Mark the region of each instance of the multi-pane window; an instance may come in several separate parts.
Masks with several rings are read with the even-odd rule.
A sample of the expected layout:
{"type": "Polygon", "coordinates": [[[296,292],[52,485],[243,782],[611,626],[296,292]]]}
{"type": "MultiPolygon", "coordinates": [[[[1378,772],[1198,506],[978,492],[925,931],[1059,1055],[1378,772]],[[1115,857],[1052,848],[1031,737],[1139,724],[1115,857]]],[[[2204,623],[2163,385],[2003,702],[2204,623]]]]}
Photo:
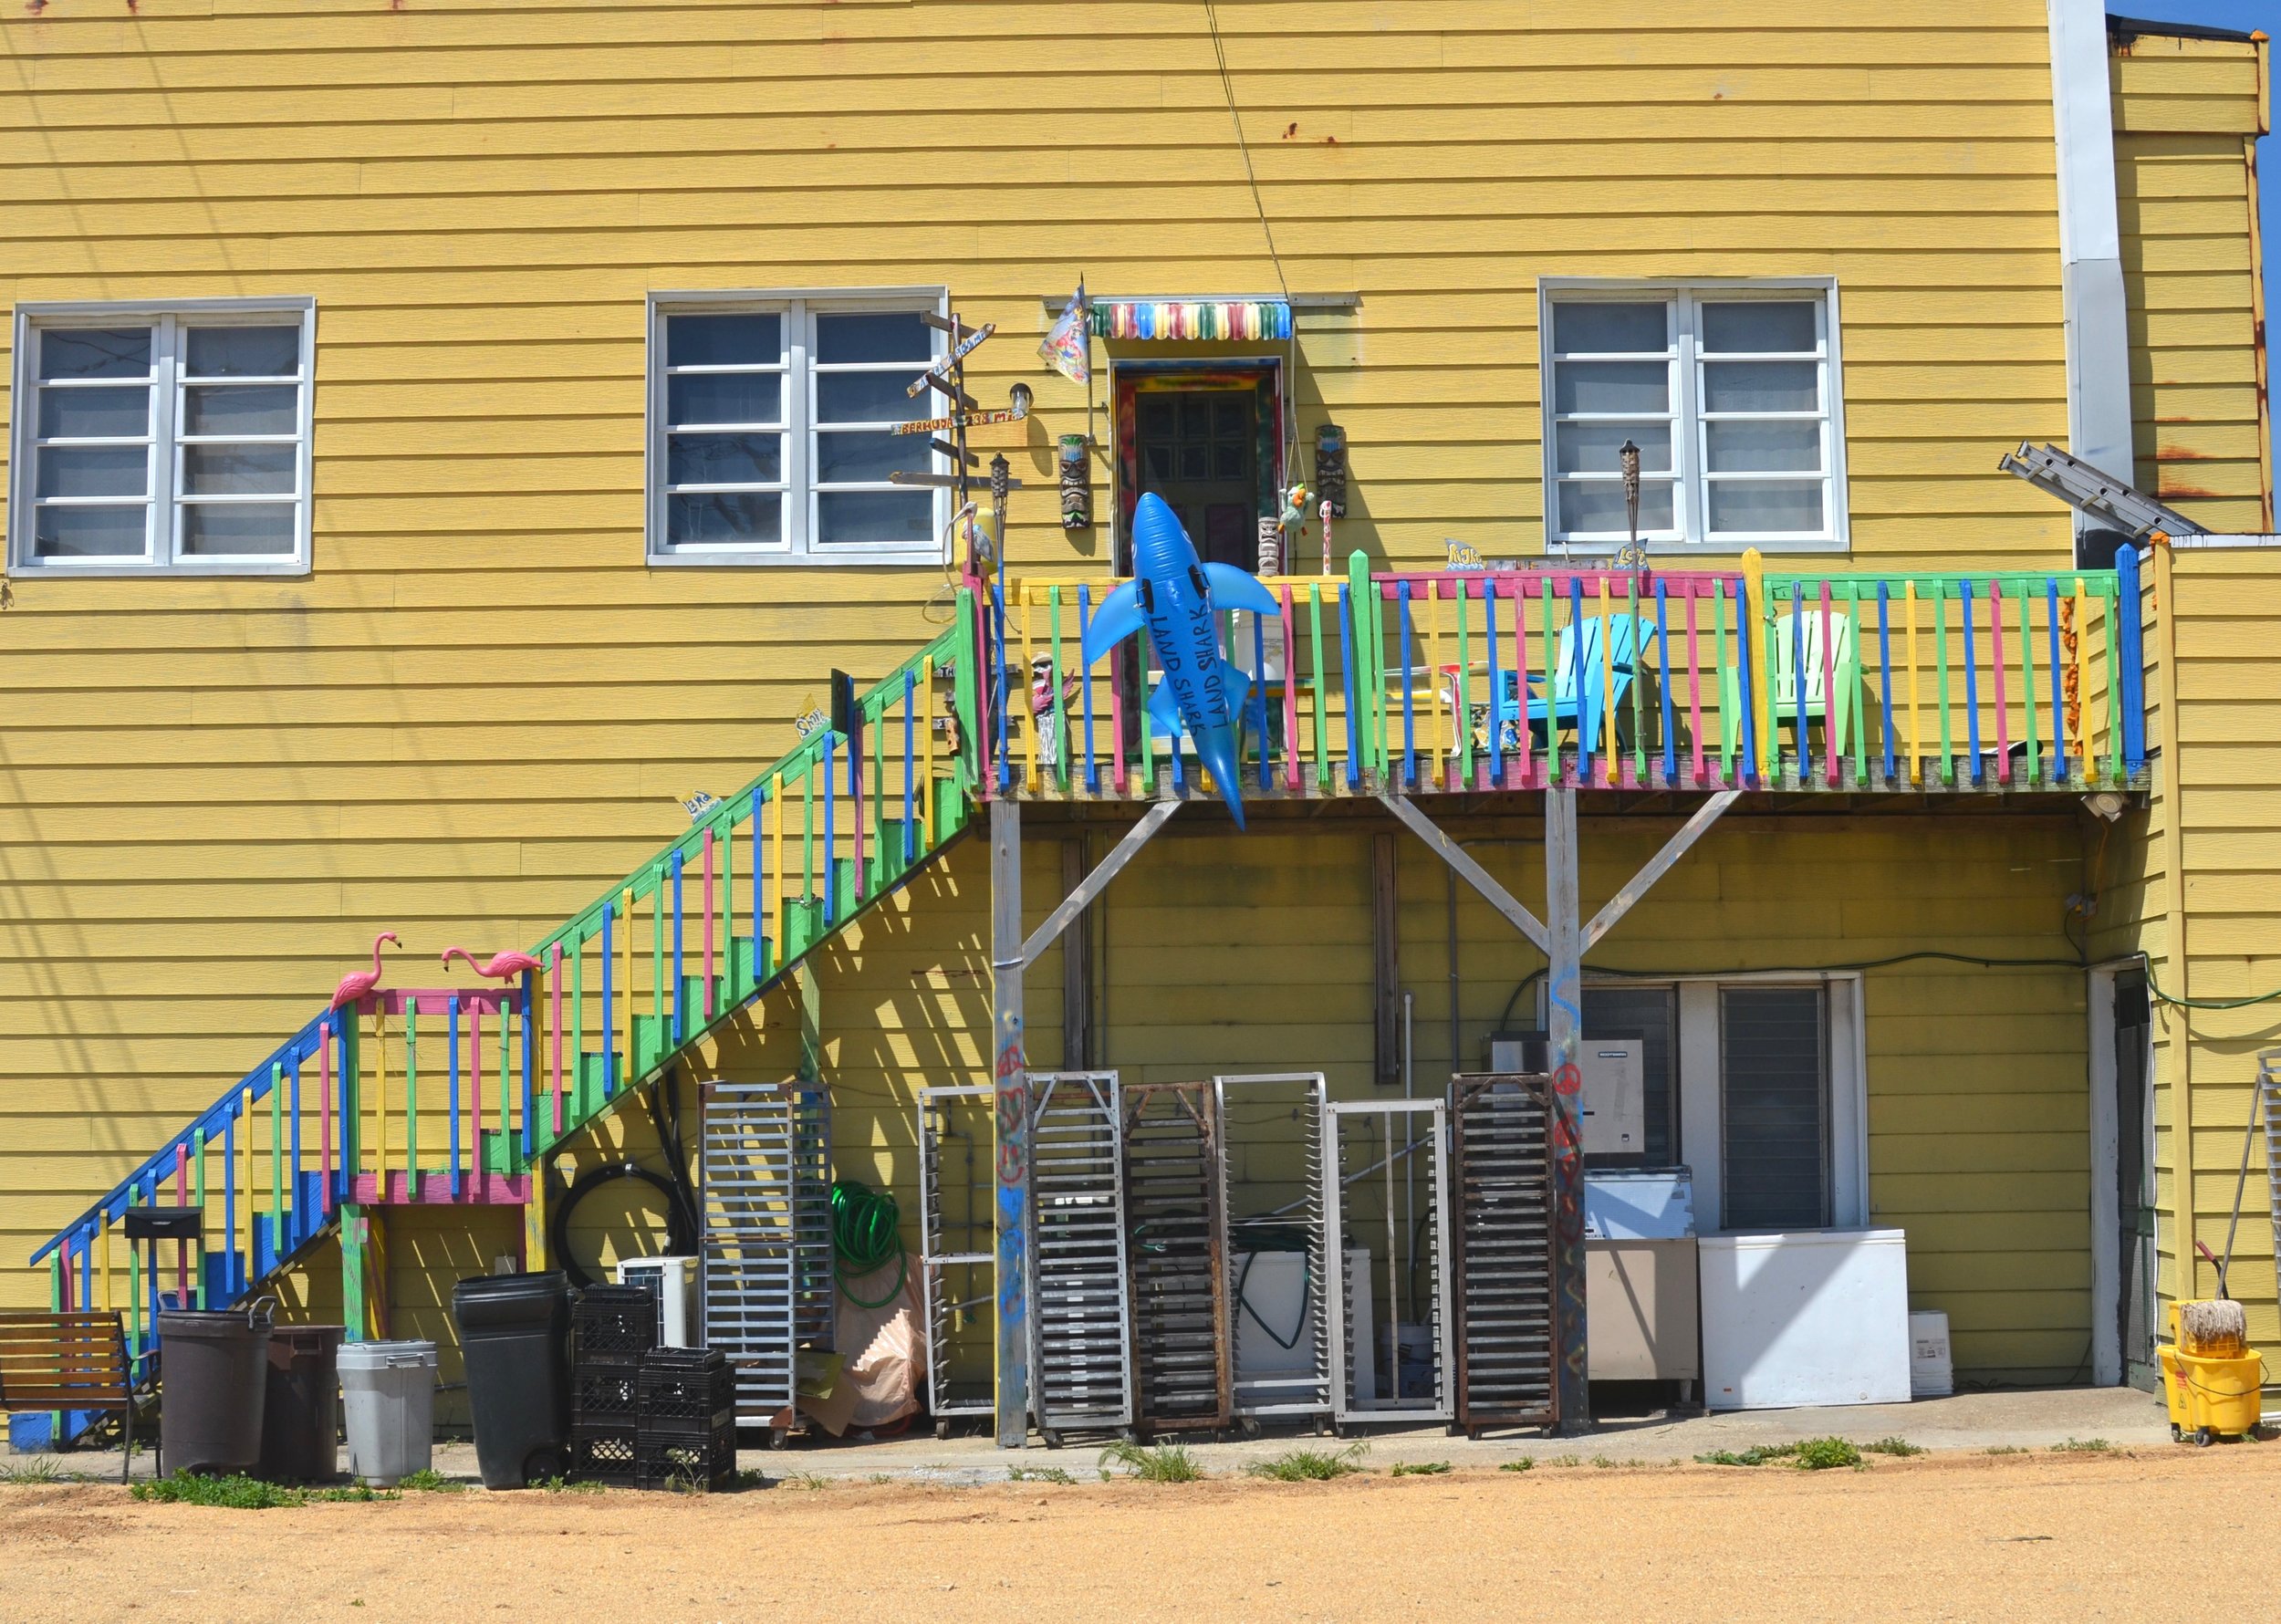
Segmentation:
{"type": "Polygon", "coordinates": [[[13,567],[31,572],[171,570],[215,573],[298,572],[308,567],[308,453],[313,307],[303,299],[284,304],[229,301],[165,311],[143,306],[25,307],[19,310],[11,536],[13,567]]]}
{"type": "Polygon", "coordinates": [[[925,319],[934,299],[858,297],[661,301],[656,305],[652,338],[651,555],[659,561],[920,562],[938,557],[943,504],[934,489],[893,484],[893,474],[932,472],[939,462],[927,435],[891,432],[898,422],[945,414],[948,397],[930,388],[910,396],[909,386],[941,353],[941,332],[925,319]]]}
{"type": "Polygon", "coordinates": [[[1787,1230],[1818,1228],[1831,1223],[1830,1151],[1832,1106],[1827,989],[1818,985],[1731,985],[1721,990],[1720,1024],[1722,1124],[1723,1226],[1730,1230],[1787,1230]]]}
{"type": "Polygon", "coordinates": [[[1644,542],[1735,547],[1830,546],[1843,541],[1842,435],[1832,297],[1827,288],[1708,286],[1681,289],[1551,290],[1547,302],[1547,539],[1555,544],[1614,545],[1632,535],[1621,458],[1627,442],[1640,448],[1637,535],[1644,542]]]}

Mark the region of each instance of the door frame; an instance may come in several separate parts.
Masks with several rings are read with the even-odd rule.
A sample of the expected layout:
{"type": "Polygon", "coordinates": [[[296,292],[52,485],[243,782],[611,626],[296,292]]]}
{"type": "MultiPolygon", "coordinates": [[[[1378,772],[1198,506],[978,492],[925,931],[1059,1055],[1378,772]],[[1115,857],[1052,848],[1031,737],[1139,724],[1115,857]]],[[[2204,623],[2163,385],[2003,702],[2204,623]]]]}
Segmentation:
{"type": "Polygon", "coordinates": [[[1137,393],[1148,388],[1176,388],[1182,380],[1206,389],[1252,389],[1257,400],[1259,495],[1265,514],[1278,511],[1286,471],[1283,417],[1289,381],[1281,355],[1140,359],[1109,358],[1109,392],[1112,445],[1113,566],[1118,574],[1130,573],[1132,519],[1140,489],[1137,439],[1137,393]]]}
{"type": "MultiPolygon", "coordinates": [[[[2087,1042],[2090,1151],[2090,1188],[2088,1217],[2090,1225],[2092,1290],[2091,1379],[2094,1386],[2121,1386],[2125,1379],[2121,1330],[2121,1269],[2118,1191],[2120,1180],[2120,1126],[2116,1107],[2116,991],[2119,975],[2127,972],[2146,973],[2150,964],[2141,953],[2091,964],[2088,970],[2087,1042]]],[[[2151,1096],[2155,1084],[2151,1023],[2145,1080],[2151,1096]]],[[[2161,1215],[2159,1205],[2154,1210],[2154,1258],[2160,1260],[2161,1215]]]]}

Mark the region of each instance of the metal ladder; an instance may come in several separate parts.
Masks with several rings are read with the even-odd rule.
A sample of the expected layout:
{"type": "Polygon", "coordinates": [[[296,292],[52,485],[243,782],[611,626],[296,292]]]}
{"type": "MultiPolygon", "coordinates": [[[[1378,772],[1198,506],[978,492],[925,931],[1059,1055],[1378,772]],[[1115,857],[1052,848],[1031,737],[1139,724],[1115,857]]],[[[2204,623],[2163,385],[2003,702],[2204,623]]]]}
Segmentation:
{"type": "Polygon", "coordinates": [[[2267,1049],[2258,1054],[2257,1107],[2262,1109],[2269,1200],[2276,1258],[2281,1258],[2281,1049],[2267,1049]]]}
{"type": "Polygon", "coordinates": [[[716,1080],[704,1088],[700,1153],[705,1346],[724,1352],[734,1372],[739,1421],[789,1429],[794,1402],[798,1323],[799,1102],[791,1088],[716,1080]]]}
{"type": "Polygon", "coordinates": [[[1554,1284],[1554,1174],[1550,1125],[1554,1108],[1549,1078],[1541,1075],[1479,1074],[1453,1078],[1451,1116],[1457,1202],[1453,1261],[1459,1322],[1457,1343],[1457,1421],[1474,1438],[1485,1425],[1552,1427],[1557,1421],[1557,1340],[1554,1284]]]}
{"type": "Polygon", "coordinates": [[[1332,1411],[1330,1349],[1321,1306],[1326,1300],[1328,1254],[1324,1199],[1324,1143],[1328,1095],[1325,1073],[1223,1074],[1213,1078],[1214,1114],[1220,1131],[1221,1211],[1227,1233],[1224,1287],[1230,1337],[1232,1413],[1252,1431],[1260,1420],[1315,1418],[1318,1428],[1332,1411]],[[1243,1359],[1242,1317],[1250,1312],[1243,1295],[1250,1257],[1264,1247],[1253,1243],[1265,1232],[1297,1228],[1304,1237],[1306,1307],[1293,1337],[1311,1335],[1311,1360],[1303,1374],[1247,1372],[1243,1359]],[[1230,1190],[1239,1150],[1276,1149],[1270,1140],[1241,1132],[1243,1117],[1279,1108],[1287,1100],[1298,1132],[1298,1198],[1265,1213],[1237,1214],[1230,1190]]]}
{"type": "Polygon", "coordinates": [[[1139,1424],[1148,1431],[1217,1430],[1228,1424],[1231,1401],[1231,1363],[1224,1292],[1225,1231],[1214,1094],[1200,1081],[1123,1087],[1123,1176],[1130,1230],[1131,1307],[1135,1327],[1133,1355],[1139,1424]]]}
{"type": "Polygon", "coordinates": [[[975,1237],[992,1238],[992,1189],[976,1189],[971,1178],[958,1199],[967,1245],[963,1250],[951,1244],[952,1218],[942,1161],[945,1138],[989,1139],[993,1131],[995,1090],[990,1085],[923,1087],[918,1090],[917,1111],[921,1204],[921,1283],[926,1341],[929,1401],[938,1437],[947,1437],[953,1418],[995,1415],[995,1389],[986,1367],[980,1378],[962,1377],[953,1370],[952,1350],[961,1317],[978,1307],[995,1311],[996,1280],[995,1251],[974,1249],[975,1237]],[[963,1134],[953,1123],[954,1115],[969,1119],[963,1134]]]}
{"type": "MultiPolygon", "coordinates": [[[[1334,1381],[1334,1418],[1338,1421],[1400,1419],[1447,1421],[1453,1415],[1451,1371],[1452,1313],[1447,1188],[1447,1106],[1440,1099],[1335,1101],[1324,1108],[1328,1176],[1325,1180],[1326,1231],[1330,1254],[1342,1265],[1332,1270],[1327,1311],[1334,1381]],[[1349,1356],[1349,1272],[1348,1187],[1384,1174],[1387,1261],[1391,1287],[1399,1242],[1422,1226],[1425,1231],[1426,1287],[1422,1304],[1432,1341],[1434,1383],[1432,1397],[1410,1399],[1400,1394],[1401,1359],[1398,1339],[1388,1351],[1392,1393],[1363,1402],[1359,1396],[1349,1356]],[[1428,1159],[1422,1209],[1410,1197],[1399,1205],[1393,1194],[1399,1162],[1422,1151],[1428,1159]],[[1352,1174],[1344,1173],[1345,1153],[1350,1144],[1366,1159],[1383,1147],[1383,1156],[1365,1161],[1352,1174]],[[1399,1147],[1395,1142],[1398,1128],[1406,1135],[1399,1147]]],[[[1394,1326],[1400,1323],[1399,1289],[1372,1309],[1394,1326]]]]}
{"type": "Polygon", "coordinates": [[[830,1108],[828,1092],[819,1086],[794,1090],[795,1319],[797,1346],[819,1349],[832,1349],[836,1339],[836,1279],[831,1200],[830,1108]]]}
{"type": "Polygon", "coordinates": [[[1118,1081],[1115,1071],[1029,1073],[1032,1094],[1032,1171],[1034,1194],[1033,1297],[1031,1311],[1033,1404],[1036,1424],[1050,1445],[1067,1430],[1123,1430],[1134,1418],[1118,1081]]]}

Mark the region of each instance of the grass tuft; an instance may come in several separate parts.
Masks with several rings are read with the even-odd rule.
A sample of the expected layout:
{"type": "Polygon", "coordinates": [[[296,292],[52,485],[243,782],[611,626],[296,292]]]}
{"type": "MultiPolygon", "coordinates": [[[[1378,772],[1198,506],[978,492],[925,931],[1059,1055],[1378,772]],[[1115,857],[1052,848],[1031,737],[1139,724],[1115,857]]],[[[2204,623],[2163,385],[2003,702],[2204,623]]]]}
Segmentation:
{"type": "Polygon", "coordinates": [[[1525,1456],[1501,1463],[1498,1470],[1509,1473],[1525,1473],[1533,1469],[1536,1463],[1534,1457],[1525,1456]]]}
{"type": "Polygon", "coordinates": [[[1803,1441],[1794,1448],[1795,1465],[1801,1470],[1817,1471],[1838,1468],[1860,1468],[1863,1464],[1862,1453],[1859,1447],[1845,1439],[1832,1436],[1803,1441]]]}
{"type": "Polygon", "coordinates": [[[1602,1455],[1595,1455],[1591,1460],[1591,1465],[1599,1469],[1609,1469],[1617,1467],[1620,1463],[1611,1458],[1602,1455]]]}
{"type": "Polygon", "coordinates": [[[1896,1436],[1889,1436],[1860,1446],[1864,1452],[1900,1457],[1922,1455],[1930,1452],[1925,1447],[1916,1445],[1896,1436]]]}
{"type": "Polygon", "coordinates": [[[572,1479],[563,1475],[557,1474],[537,1481],[532,1485],[551,1494],[602,1494],[606,1486],[597,1482],[572,1479]]]}
{"type": "Polygon", "coordinates": [[[461,1481],[448,1477],[432,1468],[423,1468],[402,1476],[397,1486],[401,1490],[418,1493],[464,1493],[468,1485],[461,1481]]]}
{"type": "Polygon", "coordinates": [[[1581,1457],[1574,1453],[1568,1453],[1551,1458],[1549,1464],[1560,1467],[1575,1467],[1582,1464],[1581,1457]]]}
{"type": "Polygon", "coordinates": [[[131,1485],[131,1498],[147,1503],[188,1504],[241,1510],[272,1509],[301,1505],[307,1502],[305,1492],[277,1485],[241,1473],[208,1477],[179,1470],[169,1476],[131,1485]]]}
{"type": "Polygon", "coordinates": [[[1280,1482],[1325,1481],[1365,1471],[1359,1462],[1367,1452],[1367,1444],[1359,1442],[1344,1450],[1333,1452],[1306,1449],[1294,1450],[1271,1460],[1251,1463],[1246,1469],[1247,1474],[1280,1482]]]}
{"type": "Polygon", "coordinates": [[[0,1464],[0,1484],[31,1485],[58,1483],[67,1479],[57,1463],[49,1457],[38,1456],[25,1462],[0,1464]]]}
{"type": "Polygon", "coordinates": [[[1019,1483],[1036,1482],[1060,1485],[1073,1485],[1077,1481],[1069,1472],[1058,1467],[1035,1467],[1016,1466],[1008,1468],[1008,1481],[1019,1483]]]}
{"type": "Polygon", "coordinates": [[[1452,1470],[1451,1463],[1444,1461],[1413,1463],[1397,1463],[1391,1469],[1391,1475],[1399,1477],[1407,1475],[1433,1476],[1448,1474],[1452,1470]]]}
{"type": "Polygon", "coordinates": [[[810,1471],[787,1473],[783,1480],[785,1486],[812,1492],[827,1490],[832,1486],[831,1479],[822,1474],[810,1471]]]}
{"type": "Polygon", "coordinates": [[[2008,1445],[1989,1446],[1984,1452],[1988,1455],[1995,1456],[2024,1454],[2031,1452],[2021,1446],[2008,1445]]]}
{"type": "Polygon", "coordinates": [[[1186,1483],[1199,1481],[1206,1475],[1202,1467],[1185,1447],[1177,1444],[1151,1447],[1130,1441],[1120,1441],[1102,1450],[1096,1463],[1104,1468],[1113,1463],[1124,1467],[1128,1475],[1140,1481],[1154,1483],[1186,1483]]]}
{"type": "Polygon", "coordinates": [[[2100,1438],[2078,1440],[2071,1436],[2065,1441],[2050,1446],[2052,1452],[2110,1452],[2114,1447],[2109,1441],[2100,1438]]]}

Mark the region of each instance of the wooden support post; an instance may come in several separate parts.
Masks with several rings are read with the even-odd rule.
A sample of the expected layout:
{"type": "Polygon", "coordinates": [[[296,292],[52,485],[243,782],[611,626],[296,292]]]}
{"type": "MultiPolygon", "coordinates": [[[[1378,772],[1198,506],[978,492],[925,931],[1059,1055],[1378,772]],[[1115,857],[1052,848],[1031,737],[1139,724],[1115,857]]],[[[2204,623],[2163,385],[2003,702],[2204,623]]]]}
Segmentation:
{"type": "Polygon", "coordinates": [[[548,1213],[548,1193],[547,1186],[547,1154],[541,1153],[531,1158],[526,1169],[528,1195],[524,1207],[523,1258],[525,1271],[534,1273],[543,1272],[549,1268],[547,1232],[548,1213]]]}
{"type": "Polygon", "coordinates": [[[1572,1436],[1590,1429],[1583,1210],[1584,1180],[1580,1131],[1580,980],[1582,932],[1578,898],[1576,796],[1573,788],[1553,787],[1546,791],[1547,931],[1548,967],[1548,1046],[1556,1112],[1553,1132],[1555,1169],[1555,1279],[1558,1346],[1558,1430],[1572,1436]]]}
{"type": "Polygon", "coordinates": [[[798,1009],[800,1052],[797,1076],[804,1086],[821,1086],[823,1067],[821,1029],[820,992],[811,960],[803,959],[794,969],[793,977],[798,1009]]]}
{"type": "MultiPolygon", "coordinates": [[[[1081,1070],[1092,1068],[1091,986],[1093,978],[1091,914],[1089,906],[1074,916],[1062,938],[1063,997],[1063,1069],[1081,1070]]],[[[1085,871],[1088,840],[1082,832],[1061,842],[1062,886],[1065,898],[1079,890],[1085,871]]]]}
{"type": "Polygon", "coordinates": [[[1022,931],[1020,802],[1000,797],[990,801],[995,1160],[996,1323],[995,1431],[999,1447],[1019,1449],[1026,1443],[1030,1401],[1029,1322],[1029,1270],[1031,1209],[1030,1123],[1023,1008],[1026,955],[1022,931]]]}
{"type": "Polygon", "coordinates": [[[1380,1087],[1400,1087],[1402,1082],[1399,951],[1397,839],[1391,831],[1373,834],[1371,847],[1374,1023],[1374,1083],[1380,1087]]]}
{"type": "Polygon", "coordinates": [[[354,1202],[341,1205],[339,1214],[339,1254],[341,1262],[343,1321],[349,1341],[370,1340],[371,1302],[379,1285],[372,1268],[370,1218],[369,1208],[354,1202]]]}

